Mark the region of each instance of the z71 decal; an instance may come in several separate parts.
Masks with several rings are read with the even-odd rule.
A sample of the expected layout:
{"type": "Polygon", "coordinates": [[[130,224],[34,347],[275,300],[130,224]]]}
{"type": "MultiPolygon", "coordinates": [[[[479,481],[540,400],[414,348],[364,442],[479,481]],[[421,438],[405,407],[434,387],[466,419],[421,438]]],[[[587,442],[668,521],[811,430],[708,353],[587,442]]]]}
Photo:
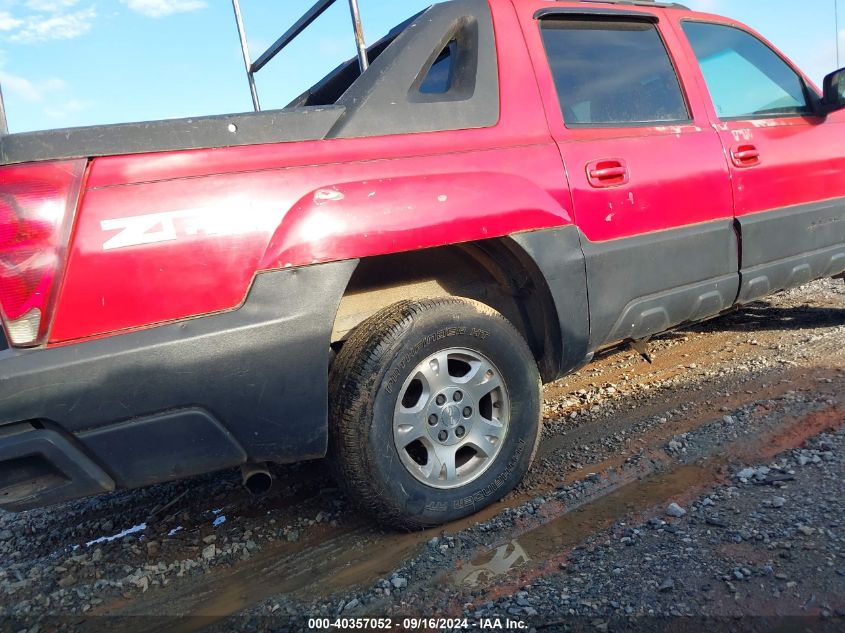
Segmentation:
{"type": "Polygon", "coordinates": [[[227,236],[272,230],[279,224],[282,214],[276,209],[257,209],[245,200],[230,201],[224,206],[209,207],[172,211],[104,220],[100,224],[103,232],[118,232],[105,241],[102,248],[107,251],[137,246],[169,242],[199,236],[227,236]]]}

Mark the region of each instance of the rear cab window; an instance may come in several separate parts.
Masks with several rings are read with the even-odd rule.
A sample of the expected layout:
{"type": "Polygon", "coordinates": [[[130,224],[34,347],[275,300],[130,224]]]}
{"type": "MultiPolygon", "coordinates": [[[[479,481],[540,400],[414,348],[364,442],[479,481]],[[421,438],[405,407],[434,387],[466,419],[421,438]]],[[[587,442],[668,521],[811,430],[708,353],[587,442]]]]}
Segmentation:
{"type": "Polygon", "coordinates": [[[718,117],[723,120],[791,117],[811,114],[813,110],[807,87],[802,77],[772,49],[755,36],[739,28],[730,25],[684,20],[681,26],[698,60],[718,117]]]}
{"type": "Polygon", "coordinates": [[[541,22],[541,32],[566,127],[598,127],[643,126],[690,122],[690,114],[675,68],[655,23],[649,20],[622,18],[600,18],[576,15],[545,18],[541,22]]]}

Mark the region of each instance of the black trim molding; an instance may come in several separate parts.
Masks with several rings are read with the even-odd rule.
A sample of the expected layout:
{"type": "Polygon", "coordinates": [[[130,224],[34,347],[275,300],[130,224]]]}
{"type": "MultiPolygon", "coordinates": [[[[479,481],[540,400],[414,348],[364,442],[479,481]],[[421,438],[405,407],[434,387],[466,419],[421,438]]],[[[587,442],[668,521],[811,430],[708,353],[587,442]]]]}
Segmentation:
{"type": "Polygon", "coordinates": [[[583,241],[590,298],[591,331],[589,348],[594,351],[604,346],[627,340],[637,340],[665,331],[683,323],[701,320],[730,308],[735,301],[739,285],[739,245],[732,218],[606,242],[583,241]]]}

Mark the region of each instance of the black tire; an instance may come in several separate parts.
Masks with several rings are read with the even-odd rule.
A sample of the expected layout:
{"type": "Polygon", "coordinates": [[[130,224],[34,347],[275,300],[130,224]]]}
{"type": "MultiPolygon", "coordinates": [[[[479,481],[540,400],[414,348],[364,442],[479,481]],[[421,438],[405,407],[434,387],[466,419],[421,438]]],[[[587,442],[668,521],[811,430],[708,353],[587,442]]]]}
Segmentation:
{"type": "Polygon", "coordinates": [[[540,380],[536,361],[520,333],[500,314],[484,304],[465,299],[445,298],[402,302],[384,309],[360,325],[345,343],[336,358],[330,374],[330,456],[339,482],[361,508],[382,522],[398,528],[415,530],[439,525],[471,515],[503,497],[521,481],[533,461],[540,435],[541,403],[540,380]],[[394,413],[402,386],[417,365],[438,352],[457,348],[479,352],[495,365],[507,390],[509,417],[507,431],[496,454],[477,478],[459,487],[443,489],[426,485],[413,476],[401,459],[394,438],[394,413]]]}

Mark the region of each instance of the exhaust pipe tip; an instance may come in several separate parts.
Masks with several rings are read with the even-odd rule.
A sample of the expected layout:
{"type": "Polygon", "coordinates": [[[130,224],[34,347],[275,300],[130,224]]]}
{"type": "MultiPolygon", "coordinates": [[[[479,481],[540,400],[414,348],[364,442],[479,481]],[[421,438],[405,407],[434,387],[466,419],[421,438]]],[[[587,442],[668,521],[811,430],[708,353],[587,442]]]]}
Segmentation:
{"type": "Polygon", "coordinates": [[[262,496],[268,493],[273,487],[274,479],[266,463],[260,464],[246,464],[241,466],[242,480],[243,486],[254,496],[262,496]]]}

